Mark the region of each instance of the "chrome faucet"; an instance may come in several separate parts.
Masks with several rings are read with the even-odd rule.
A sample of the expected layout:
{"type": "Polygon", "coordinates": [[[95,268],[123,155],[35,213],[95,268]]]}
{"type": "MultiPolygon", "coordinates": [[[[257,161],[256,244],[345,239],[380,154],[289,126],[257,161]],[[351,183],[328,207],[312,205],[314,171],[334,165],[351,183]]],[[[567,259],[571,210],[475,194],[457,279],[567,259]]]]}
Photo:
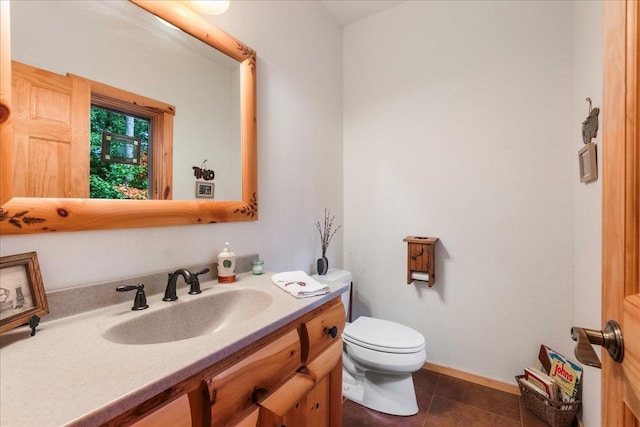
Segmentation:
{"type": "Polygon", "coordinates": [[[210,271],[208,268],[196,273],[192,273],[186,269],[179,269],[168,274],[168,282],[163,299],[163,301],[174,301],[178,299],[176,292],[176,288],[178,276],[182,276],[186,283],[190,285],[189,294],[197,294],[201,293],[200,285],[198,277],[200,275],[210,271]]]}

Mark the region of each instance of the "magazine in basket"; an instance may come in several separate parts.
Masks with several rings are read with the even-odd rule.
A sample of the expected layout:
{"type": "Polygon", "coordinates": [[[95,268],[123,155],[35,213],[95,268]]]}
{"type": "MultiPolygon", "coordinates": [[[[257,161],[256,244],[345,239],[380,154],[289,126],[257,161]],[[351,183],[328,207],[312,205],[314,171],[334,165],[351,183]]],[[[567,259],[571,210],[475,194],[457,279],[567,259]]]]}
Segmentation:
{"type": "Polygon", "coordinates": [[[583,369],[576,363],[557,352],[544,345],[541,345],[538,358],[539,363],[537,367],[539,370],[546,374],[556,383],[559,390],[558,396],[559,400],[566,402],[570,402],[579,398],[580,385],[583,369]]]}
{"type": "Polygon", "coordinates": [[[531,385],[535,386],[534,390],[553,400],[558,400],[558,387],[552,378],[536,368],[524,368],[524,380],[525,386],[531,385]]]}

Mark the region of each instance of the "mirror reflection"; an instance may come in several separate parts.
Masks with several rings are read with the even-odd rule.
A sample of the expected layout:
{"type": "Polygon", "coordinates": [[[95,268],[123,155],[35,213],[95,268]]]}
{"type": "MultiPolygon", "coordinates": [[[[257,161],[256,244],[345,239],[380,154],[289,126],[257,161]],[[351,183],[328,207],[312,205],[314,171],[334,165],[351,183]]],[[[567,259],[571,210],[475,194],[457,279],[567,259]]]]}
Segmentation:
{"type": "MultiPolygon", "coordinates": [[[[13,1],[11,5],[11,44],[13,60],[64,76],[69,74],[148,98],[173,108],[172,150],[165,149],[165,154],[173,152],[169,166],[170,198],[176,200],[212,199],[221,200],[242,200],[240,92],[240,74],[238,62],[164,22],[129,2],[89,2],[67,1],[47,2],[13,1]],[[214,172],[197,174],[197,169],[214,172]]],[[[150,166],[148,186],[151,194],[154,186],[163,187],[150,166]]],[[[129,150],[135,144],[113,144],[113,150],[123,147],[129,150]]],[[[154,157],[148,154],[149,163],[161,162],[162,156],[154,157]]],[[[96,148],[90,149],[87,139],[86,156],[97,153],[96,148]]],[[[133,156],[129,151],[120,155],[130,163],[133,156]]],[[[156,188],[161,200],[168,193],[161,188],[156,188]]],[[[104,129],[112,134],[114,129],[104,129]]],[[[22,197],[30,194],[15,194],[22,197]]]]}

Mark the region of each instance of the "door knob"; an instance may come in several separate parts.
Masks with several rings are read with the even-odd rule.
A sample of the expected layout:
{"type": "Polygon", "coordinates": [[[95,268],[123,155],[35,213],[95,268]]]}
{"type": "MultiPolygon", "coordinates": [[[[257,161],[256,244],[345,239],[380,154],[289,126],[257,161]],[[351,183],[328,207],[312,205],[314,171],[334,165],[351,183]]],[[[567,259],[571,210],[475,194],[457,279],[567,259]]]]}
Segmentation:
{"type": "Polygon", "coordinates": [[[603,330],[598,330],[576,327],[571,327],[571,336],[573,340],[577,342],[574,352],[576,357],[581,363],[599,368],[601,368],[601,363],[591,344],[600,345],[606,349],[611,357],[615,362],[621,362],[624,357],[624,344],[621,330],[617,322],[613,320],[608,320],[603,330]]]}

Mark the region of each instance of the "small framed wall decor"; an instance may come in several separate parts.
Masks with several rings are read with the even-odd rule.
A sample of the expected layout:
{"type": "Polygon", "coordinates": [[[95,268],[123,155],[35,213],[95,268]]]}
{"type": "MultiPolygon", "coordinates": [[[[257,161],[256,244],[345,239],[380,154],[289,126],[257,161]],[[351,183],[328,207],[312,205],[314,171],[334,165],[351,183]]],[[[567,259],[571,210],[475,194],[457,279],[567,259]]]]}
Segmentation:
{"type": "Polygon", "coordinates": [[[195,197],[197,198],[214,199],[214,194],[215,184],[212,182],[196,181],[195,192],[195,197]]]}
{"type": "Polygon", "coordinates": [[[31,252],[17,255],[0,257],[0,333],[5,332],[28,322],[34,316],[46,315],[49,311],[36,252],[31,252]]]}
{"type": "Polygon", "coordinates": [[[580,181],[584,183],[597,179],[598,175],[597,166],[596,145],[593,143],[587,143],[579,152],[580,181]]]}

